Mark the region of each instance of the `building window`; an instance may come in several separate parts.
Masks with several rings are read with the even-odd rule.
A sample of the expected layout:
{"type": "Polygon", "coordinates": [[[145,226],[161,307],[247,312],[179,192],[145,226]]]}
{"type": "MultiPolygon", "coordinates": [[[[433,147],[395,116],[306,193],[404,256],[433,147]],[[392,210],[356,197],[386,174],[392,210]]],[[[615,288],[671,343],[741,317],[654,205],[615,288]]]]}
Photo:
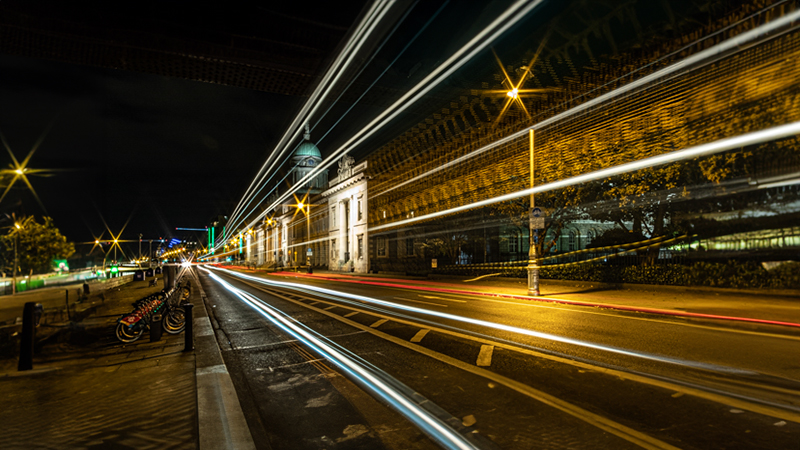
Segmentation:
{"type": "Polygon", "coordinates": [[[331,209],[331,223],[332,228],[335,228],[336,226],[336,206],[333,206],[331,209]]]}
{"type": "Polygon", "coordinates": [[[380,256],[386,256],[386,241],[385,237],[378,237],[377,240],[376,244],[377,248],[377,255],[380,256]]]}
{"type": "Polygon", "coordinates": [[[414,239],[413,237],[411,238],[407,238],[406,241],[406,255],[409,256],[413,256],[414,254],[414,239]]]}
{"type": "Polygon", "coordinates": [[[361,221],[362,219],[362,204],[361,200],[358,200],[357,205],[357,217],[358,221],[361,221]]]}
{"type": "Polygon", "coordinates": [[[387,214],[386,210],[382,210],[382,218],[385,219],[387,215],[387,214]]]}
{"type": "Polygon", "coordinates": [[[568,247],[569,251],[575,251],[576,249],[576,235],[574,231],[570,231],[569,233],[568,242],[568,247]]]}
{"type": "Polygon", "coordinates": [[[337,259],[336,250],[336,239],[332,239],[331,242],[331,258],[332,260],[336,260],[337,259]]]}
{"type": "Polygon", "coordinates": [[[357,240],[357,256],[359,259],[363,258],[363,235],[358,235],[357,240]]]}
{"type": "Polygon", "coordinates": [[[516,253],[518,252],[520,247],[519,238],[520,237],[518,233],[512,233],[509,237],[509,242],[508,249],[509,253],[516,253]]]}

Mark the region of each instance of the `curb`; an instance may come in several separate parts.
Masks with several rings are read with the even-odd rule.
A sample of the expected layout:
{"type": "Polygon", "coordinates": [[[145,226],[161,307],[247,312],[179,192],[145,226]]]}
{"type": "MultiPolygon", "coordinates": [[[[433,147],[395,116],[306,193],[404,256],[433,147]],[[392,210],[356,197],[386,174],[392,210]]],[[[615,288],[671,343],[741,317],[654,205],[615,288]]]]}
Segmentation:
{"type": "Polygon", "coordinates": [[[207,312],[206,301],[207,297],[199,280],[199,276],[195,276],[193,289],[197,290],[201,300],[195,309],[193,318],[195,355],[199,443],[199,450],[213,450],[230,449],[255,450],[256,448],[231,378],[226,366],[210,320],[207,312]]]}

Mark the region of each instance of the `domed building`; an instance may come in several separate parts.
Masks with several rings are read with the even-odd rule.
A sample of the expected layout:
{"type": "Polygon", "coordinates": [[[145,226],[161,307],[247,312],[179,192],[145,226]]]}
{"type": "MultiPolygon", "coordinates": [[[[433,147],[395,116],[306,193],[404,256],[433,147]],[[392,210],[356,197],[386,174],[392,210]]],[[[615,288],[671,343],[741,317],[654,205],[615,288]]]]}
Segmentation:
{"type": "MultiPolygon", "coordinates": [[[[294,168],[291,178],[291,182],[292,186],[296,186],[303,178],[318,166],[322,161],[322,157],[320,152],[316,145],[310,139],[310,131],[307,123],[305,129],[304,140],[295,151],[291,159],[291,164],[290,168],[294,168]]],[[[303,194],[310,188],[310,194],[317,194],[327,187],[328,179],[327,170],[323,170],[315,177],[311,181],[306,183],[301,187],[299,192],[303,194]]]]}

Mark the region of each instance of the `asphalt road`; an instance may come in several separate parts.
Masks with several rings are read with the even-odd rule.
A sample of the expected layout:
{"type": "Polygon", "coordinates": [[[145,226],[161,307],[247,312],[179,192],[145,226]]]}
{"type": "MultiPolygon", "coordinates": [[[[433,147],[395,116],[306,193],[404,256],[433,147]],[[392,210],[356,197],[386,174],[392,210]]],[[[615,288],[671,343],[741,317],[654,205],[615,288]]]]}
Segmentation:
{"type": "Polygon", "coordinates": [[[257,447],[278,449],[355,448],[419,449],[443,446],[453,448],[743,448],[797,449],[800,445],[800,337],[778,328],[729,328],[717,323],[475,296],[425,292],[397,288],[288,278],[282,286],[233,277],[215,270],[216,277],[200,271],[215,329],[257,447]]]}

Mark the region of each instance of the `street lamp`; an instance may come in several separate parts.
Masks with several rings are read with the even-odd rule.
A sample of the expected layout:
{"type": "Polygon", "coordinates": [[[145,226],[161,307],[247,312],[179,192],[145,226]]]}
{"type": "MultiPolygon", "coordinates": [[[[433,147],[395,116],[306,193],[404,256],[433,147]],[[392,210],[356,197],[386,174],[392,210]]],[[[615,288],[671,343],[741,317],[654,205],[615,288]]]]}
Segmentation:
{"type": "Polygon", "coordinates": [[[306,255],[307,273],[312,274],[313,270],[311,266],[311,256],[309,252],[310,250],[310,210],[311,204],[307,205],[308,207],[308,212],[306,212],[304,208],[306,206],[302,201],[297,204],[299,210],[303,211],[306,217],[307,228],[306,245],[306,255]]]}
{"type": "Polygon", "coordinates": [[[17,255],[18,235],[19,232],[22,228],[18,222],[14,223],[16,229],[14,232],[14,259],[12,287],[12,295],[16,295],[16,291],[17,279],[16,281],[17,271],[18,259],[17,255]]]}
{"type": "MultiPolygon", "coordinates": [[[[538,235],[537,227],[534,222],[539,218],[534,218],[533,213],[535,206],[534,194],[530,193],[530,200],[529,227],[529,265],[527,266],[528,278],[528,296],[540,296],[539,283],[538,252],[536,242],[538,235]]],[[[531,188],[533,188],[535,183],[534,174],[534,129],[529,130],[530,162],[530,180],[531,188]]]]}

